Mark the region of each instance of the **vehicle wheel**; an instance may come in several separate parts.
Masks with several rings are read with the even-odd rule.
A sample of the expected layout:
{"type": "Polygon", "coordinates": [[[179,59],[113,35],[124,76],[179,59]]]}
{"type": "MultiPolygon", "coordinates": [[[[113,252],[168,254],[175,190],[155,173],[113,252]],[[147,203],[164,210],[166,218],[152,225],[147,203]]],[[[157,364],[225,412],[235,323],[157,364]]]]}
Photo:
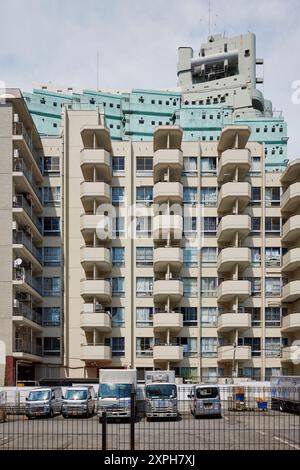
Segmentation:
{"type": "Polygon", "coordinates": [[[33,419],[33,417],[31,416],[27,416],[28,421],[29,420],[33,419]]]}
{"type": "Polygon", "coordinates": [[[53,409],[51,409],[48,416],[49,418],[53,418],[54,416],[54,414],[53,409]]]}
{"type": "Polygon", "coordinates": [[[68,416],[64,413],[62,413],[63,418],[66,419],[67,417],[68,416]]]}
{"type": "Polygon", "coordinates": [[[102,423],[102,420],[100,416],[99,419],[99,423],[102,423]]]}
{"type": "Polygon", "coordinates": [[[280,401],[279,406],[279,408],[280,412],[284,412],[286,409],[286,407],[283,401],[280,401]]]}

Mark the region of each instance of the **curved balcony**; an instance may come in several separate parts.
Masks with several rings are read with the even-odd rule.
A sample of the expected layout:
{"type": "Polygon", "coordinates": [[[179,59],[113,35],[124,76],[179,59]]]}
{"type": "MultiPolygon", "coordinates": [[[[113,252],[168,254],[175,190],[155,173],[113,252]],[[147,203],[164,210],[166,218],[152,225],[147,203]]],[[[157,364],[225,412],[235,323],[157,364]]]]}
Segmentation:
{"type": "Polygon", "coordinates": [[[223,152],[221,157],[219,158],[218,167],[218,182],[221,183],[227,180],[233,179],[236,169],[238,169],[240,179],[243,179],[249,171],[251,167],[251,155],[250,150],[246,149],[231,149],[223,152]]]}
{"type": "Polygon", "coordinates": [[[165,361],[175,362],[182,361],[183,359],[183,347],[179,345],[155,345],[153,348],[153,360],[157,362],[167,362],[165,361]]]}
{"type": "Polygon", "coordinates": [[[170,299],[170,301],[173,305],[177,305],[181,300],[183,296],[183,284],[181,280],[167,279],[169,280],[156,280],[154,283],[154,287],[153,292],[154,302],[160,304],[166,304],[167,300],[170,299]]]}
{"type": "Polygon", "coordinates": [[[286,169],[282,175],[281,178],[281,183],[284,185],[290,184],[296,181],[300,181],[300,159],[296,159],[291,161],[290,161],[286,169]]]}
{"type": "Polygon", "coordinates": [[[298,331],[300,330],[300,313],[292,313],[282,318],[282,326],[281,331],[284,333],[289,333],[293,332],[298,331]]]}
{"type": "Polygon", "coordinates": [[[155,248],[154,253],[153,267],[155,272],[162,272],[167,270],[169,264],[171,272],[178,272],[182,268],[183,260],[183,253],[181,247],[162,247],[160,248],[155,248]]]}
{"type": "Polygon", "coordinates": [[[168,201],[173,204],[182,204],[183,196],[183,187],[181,183],[177,182],[159,182],[154,185],[153,199],[155,204],[160,204],[164,203],[168,201]]]}
{"type": "Polygon", "coordinates": [[[87,331],[91,331],[95,329],[104,333],[108,333],[111,332],[111,318],[109,312],[88,312],[82,311],[80,317],[80,326],[83,330],[87,331]]]}
{"type": "Polygon", "coordinates": [[[282,268],[282,272],[292,272],[300,268],[300,248],[293,248],[288,251],[283,257],[282,268]]]}
{"type": "Polygon", "coordinates": [[[83,237],[92,235],[96,231],[99,239],[103,241],[107,241],[111,240],[112,236],[111,218],[109,216],[105,216],[97,214],[82,214],[80,218],[80,226],[83,237]]]}
{"type": "Polygon", "coordinates": [[[296,280],[288,283],[283,287],[282,292],[282,299],[281,299],[283,303],[289,303],[294,302],[300,299],[300,280],[296,280]]]}
{"type": "Polygon", "coordinates": [[[235,349],[233,345],[230,345],[226,346],[220,346],[218,349],[218,362],[233,362],[234,358],[237,361],[247,361],[251,360],[251,347],[249,346],[237,346],[235,349]]]}
{"type": "Polygon", "coordinates": [[[217,293],[217,299],[219,303],[227,303],[232,301],[238,298],[240,303],[244,301],[251,296],[251,285],[250,281],[244,280],[226,280],[221,283],[218,288],[217,293]]]}
{"type": "Polygon", "coordinates": [[[166,214],[161,215],[155,215],[153,218],[153,236],[154,240],[166,240],[171,239],[180,241],[182,238],[183,223],[183,219],[181,215],[173,214],[175,215],[166,214]]]}
{"type": "Polygon", "coordinates": [[[251,219],[249,215],[225,215],[221,220],[218,226],[217,232],[217,236],[218,242],[222,243],[224,242],[228,242],[233,239],[237,232],[240,240],[248,236],[251,230],[251,219]]]}
{"type": "Polygon", "coordinates": [[[251,185],[247,182],[229,182],[224,184],[221,188],[219,192],[218,199],[218,212],[222,213],[231,212],[234,205],[238,202],[239,211],[243,211],[248,204],[251,198],[251,185]]]}
{"type": "Polygon", "coordinates": [[[85,301],[94,297],[98,299],[100,303],[107,304],[111,303],[111,286],[109,280],[99,279],[82,279],[80,283],[80,292],[85,301]]]}
{"type": "Polygon", "coordinates": [[[109,272],[111,269],[111,257],[110,250],[104,247],[98,246],[94,247],[86,246],[80,248],[80,260],[82,265],[85,270],[89,270],[95,265],[102,271],[109,272]]]}
{"type": "Polygon", "coordinates": [[[281,361],[284,362],[291,362],[294,364],[295,364],[295,360],[299,360],[299,349],[300,351],[299,345],[296,345],[292,346],[284,347],[282,348],[281,357],[281,361]]]}
{"type": "Polygon", "coordinates": [[[225,151],[229,149],[233,149],[234,148],[238,150],[244,149],[246,145],[251,134],[251,130],[249,126],[235,124],[233,125],[229,125],[223,128],[221,132],[220,137],[218,144],[218,152],[220,153],[225,151]]]}
{"type": "Polygon", "coordinates": [[[168,312],[163,312],[159,313],[155,313],[153,317],[153,327],[156,332],[162,332],[168,330],[175,332],[177,332],[181,330],[183,326],[183,315],[180,313],[172,312],[166,313],[168,312]]]}
{"type": "Polygon", "coordinates": [[[289,186],[285,192],[283,194],[281,200],[281,209],[282,213],[292,213],[296,211],[299,207],[300,201],[300,181],[289,186]]]}
{"type": "Polygon", "coordinates": [[[154,183],[157,183],[162,180],[165,173],[169,170],[170,178],[175,181],[179,181],[181,177],[181,173],[183,168],[183,155],[181,150],[177,149],[160,149],[154,152],[153,165],[153,169],[154,183]]]}
{"type": "Polygon", "coordinates": [[[83,148],[80,153],[80,163],[83,174],[87,176],[92,176],[93,169],[97,169],[105,181],[109,183],[112,177],[111,162],[111,157],[109,152],[103,149],[97,148],[83,148]]]}
{"type": "Polygon", "coordinates": [[[244,247],[228,247],[230,248],[225,248],[221,250],[218,256],[217,264],[217,268],[218,272],[224,273],[228,273],[232,272],[236,265],[238,265],[240,272],[244,270],[250,265],[251,261],[251,253],[250,248],[244,247]]]}
{"type": "Polygon", "coordinates": [[[300,215],[297,215],[290,217],[287,221],[283,226],[282,233],[282,242],[286,243],[290,243],[296,241],[299,237],[300,239],[300,215]]]}
{"type": "Polygon", "coordinates": [[[222,333],[236,330],[243,331],[248,330],[251,326],[251,315],[244,313],[236,313],[225,313],[221,314],[218,318],[218,332],[222,333]]]}
{"type": "Polygon", "coordinates": [[[81,347],[80,354],[81,360],[88,361],[94,361],[103,363],[104,362],[111,362],[112,355],[111,351],[111,347],[101,344],[82,344],[81,347]]]}
{"type": "Polygon", "coordinates": [[[83,204],[95,201],[99,204],[110,203],[111,199],[111,192],[110,187],[107,183],[98,181],[82,181],[80,187],[80,196],[83,204]]]}

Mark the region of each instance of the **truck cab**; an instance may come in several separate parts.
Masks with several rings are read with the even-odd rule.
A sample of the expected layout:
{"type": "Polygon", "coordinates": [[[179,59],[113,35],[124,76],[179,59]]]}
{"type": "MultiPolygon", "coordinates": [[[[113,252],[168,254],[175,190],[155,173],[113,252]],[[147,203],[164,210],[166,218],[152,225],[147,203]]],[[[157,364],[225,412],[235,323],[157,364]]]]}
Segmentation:
{"type": "Polygon", "coordinates": [[[220,391],[218,386],[210,385],[201,385],[203,384],[193,386],[189,395],[188,396],[190,399],[190,408],[191,412],[194,417],[205,416],[216,416],[221,417],[221,408],[220,391]]]}
{"type": "Polygon", "coordinates": [[[145,387],[146,409],[146,415],[147,419],[156,418],[178,418],[177,393],[177,387],[175,383],[175,375],[174,371],[147,371],[145,374],[145,387]]]}
{"type": "Polygon", "coordinates": [[[26,397],[25,414],[28,419],[39,416],[52,417],[57,414],[61,414],[62,406],[62,392],[61,387],[45,387],[41,388],[36,388],[31,390],[27,398],[26,397]]]}
{"type": "Polygon", "coordinates": [[[62,409],[62,414],[64,418],[71,416],[77,415],[84,416],[88,417],[93,415],[95,410],[95,392],[93,386],[74,386],[66,389],[65,395],[63,400],[62,409]]]}

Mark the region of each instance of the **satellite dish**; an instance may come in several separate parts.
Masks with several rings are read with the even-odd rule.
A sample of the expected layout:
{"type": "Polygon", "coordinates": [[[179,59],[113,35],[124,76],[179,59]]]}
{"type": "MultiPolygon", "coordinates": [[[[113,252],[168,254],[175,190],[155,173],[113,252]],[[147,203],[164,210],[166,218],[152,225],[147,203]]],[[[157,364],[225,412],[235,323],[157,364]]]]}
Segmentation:
{"type": "Polygon", "coordinates": [[[23,261],[21,258],[17,258],[16,260],[15,258],[14,265],[16,267],[18,267],[22,265],[23,261]]]}

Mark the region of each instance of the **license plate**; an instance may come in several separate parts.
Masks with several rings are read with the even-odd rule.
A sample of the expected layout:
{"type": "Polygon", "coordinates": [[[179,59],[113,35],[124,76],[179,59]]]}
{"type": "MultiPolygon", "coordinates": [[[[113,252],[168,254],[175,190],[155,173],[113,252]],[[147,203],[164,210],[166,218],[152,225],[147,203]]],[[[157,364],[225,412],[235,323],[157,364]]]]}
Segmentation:
{"type": "Polygon", "coordinates": [[[207,409],[211,409],[212,408],[212,404],[206,404],[203,406],[207,409]]]}

